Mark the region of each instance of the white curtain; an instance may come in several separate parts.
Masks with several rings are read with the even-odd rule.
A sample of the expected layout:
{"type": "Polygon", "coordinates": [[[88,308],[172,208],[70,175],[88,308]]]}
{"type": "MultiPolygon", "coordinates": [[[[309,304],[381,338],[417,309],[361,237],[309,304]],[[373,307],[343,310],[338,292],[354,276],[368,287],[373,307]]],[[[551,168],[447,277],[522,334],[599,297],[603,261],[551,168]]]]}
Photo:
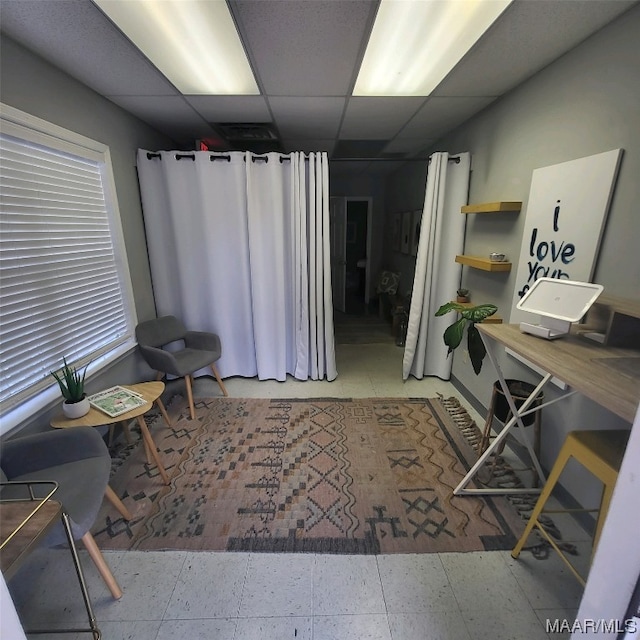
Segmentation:
{"type": "Polygon", "coordinates": [[[445,329],[452,322],[452,318],[447,316],[437,318],[433,315],[442,304],[453,299],[460,284],[461,265],[455,262],[455,256],[463,252],[465,225],[465,217],[460,212],[460,207],[467,203],[470,171],[470,153],[464,153],[451,157],[446,151],[432,154],[429,160],[424,207],[422,216],[407,335],[403,360],[403,380],[407,379],[410,374],[421,380],[425,376],[436,376],[449,380],[451,371],[451,358],[447,356],[447,349],[442,338],[445,329]]]}
{"type": "Polygon", "coordinates": [[[328,161],[326,153],[285,155],[274,153],[256,156],[248,152],[215,153],[138,150],[138,168],[154,294],[158,315],[172,314],[182,319],[188,328],[218,332],[222,343],[222,356],[217,364],[222,377],[239,376],[285,381],[287,373],[300,380],[336,378],[329,256],[328,161]]]}

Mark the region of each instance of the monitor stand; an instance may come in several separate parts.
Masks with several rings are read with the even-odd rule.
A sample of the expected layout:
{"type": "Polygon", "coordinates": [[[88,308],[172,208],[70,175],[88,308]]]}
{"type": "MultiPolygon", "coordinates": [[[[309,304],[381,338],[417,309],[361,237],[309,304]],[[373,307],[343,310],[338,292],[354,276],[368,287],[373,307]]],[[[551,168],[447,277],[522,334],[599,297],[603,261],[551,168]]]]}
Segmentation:
{"type": "Polygon", "coordinates": [[[564,320],[557,319],[545,316],[540,316],[540,324],[533,324],[525,322],[520,322],[520,329],[523,333],[527,333],[550,340],[558,338],[568,334],[571,326],[571,322],[564,320]]]}

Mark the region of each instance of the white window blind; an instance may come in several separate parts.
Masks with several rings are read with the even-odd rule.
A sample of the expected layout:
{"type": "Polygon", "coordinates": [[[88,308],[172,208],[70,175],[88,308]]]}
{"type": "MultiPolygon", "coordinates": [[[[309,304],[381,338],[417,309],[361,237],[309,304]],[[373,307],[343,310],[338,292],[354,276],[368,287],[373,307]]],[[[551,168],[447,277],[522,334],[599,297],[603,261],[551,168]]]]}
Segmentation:
{"type": "Polygon", "coordinates": [[[0,363],[1,369],[0,400],[2,414],[55,382],[49,373],[60,368],[63,357],[81,367],[132,340],[134,320],[126,263],[114,215],[105,161],[101,154],[66,141],[23,132],[23,136],[7,134],[22,133],[19,128],[4,126],[0,138],[0,363]],[[42,137],[46,144],[35,142],[42,137]]]}

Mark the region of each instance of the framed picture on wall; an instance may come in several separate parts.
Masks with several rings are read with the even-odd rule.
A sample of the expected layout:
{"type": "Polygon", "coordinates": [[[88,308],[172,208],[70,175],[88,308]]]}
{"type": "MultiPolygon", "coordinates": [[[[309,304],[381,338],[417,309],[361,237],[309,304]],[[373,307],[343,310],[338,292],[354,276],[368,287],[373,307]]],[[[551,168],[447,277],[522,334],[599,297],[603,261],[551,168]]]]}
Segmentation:
{"type": "Polygon", "coordinates": [[[412,212],[406,212],[402,214],[402,228],[401,245],[401,249],[402,253],[408,254],[410,250],[411,240],[411,232],[412,216],[412,212]]]}
{"type": "Polygon", "coordinates": [[[401,246],[402,226],[402,222],[403,218],[401,213],[394,213],[392,219],[391,242],[391,247],[393,251],[400,251],[401,246]]]}
{"type": "Polygon", "coordinates": [[[410,254],[413,256],[417,256],[418,247],[420,235],[421,222],[422,218],[422,210],[412,212],[411,235],[411,243],[410,254]]]}

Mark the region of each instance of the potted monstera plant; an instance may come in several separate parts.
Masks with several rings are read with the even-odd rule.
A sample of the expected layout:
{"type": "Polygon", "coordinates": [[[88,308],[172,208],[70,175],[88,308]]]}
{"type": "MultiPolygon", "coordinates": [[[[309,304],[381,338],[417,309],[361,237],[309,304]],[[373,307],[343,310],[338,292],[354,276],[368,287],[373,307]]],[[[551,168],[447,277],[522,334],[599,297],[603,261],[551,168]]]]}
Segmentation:
{"type": "Polygon", "coordinates": [[[497,307],[492,304],[481,304],[470,307],[456,302],[447,302],[436,311],[435,316],[442,316],[453,311],[460,315],[444,332],[443,339],[448,348],[448,355],[461,344],[466,330],[469,356],[476,375],[480,373],[483,361],[486,354],[486,349],[475,324],[482,321],[496,313],[497,307]]]}
{"type": "Polygon", "coordinates": [[[87,414],[90,409],[90,403],[85,394],[84,387],[86,372],[88,364],[81,371],[75,367],[68,365],[66,358],[63,358],[63,367],[58,371],[52,371],[51,374],[57,382],[60,388],[64,400],[62,407],[64,415],[69,418],[78,418],[87,414]]]}
{"type": "MultiPolygon", "coordinates": [[[[492,304],[483,304],[470,307],[454,302],[448,302],[440,307],[435,315],[440,316],[455,310],[461,316],[447,328],[443,335],[443,339],[448,348],[448,355],[461,344],[466,328],[467,336],[467,346],[471,363],[476,374],[480,373],[486,350],[478,330],[474,325],[496,313],[497,307],[492,304]]],[[[499,381],[493,383],[495,402],[493,409],[493,415],[504,424],[512,415],[504,392],[499,381]]],[[[516,407],[520,407],[533,391],[535,387],[527,382],[511,379],[505,380],[516,407]]],[[[528,426],[534,423],[536,414],[532,413],[522,417],[523,425],[528,426]]],[[[544,398],[541,391],[534,401],[534,405],[540,405],[544,398]]]]}

